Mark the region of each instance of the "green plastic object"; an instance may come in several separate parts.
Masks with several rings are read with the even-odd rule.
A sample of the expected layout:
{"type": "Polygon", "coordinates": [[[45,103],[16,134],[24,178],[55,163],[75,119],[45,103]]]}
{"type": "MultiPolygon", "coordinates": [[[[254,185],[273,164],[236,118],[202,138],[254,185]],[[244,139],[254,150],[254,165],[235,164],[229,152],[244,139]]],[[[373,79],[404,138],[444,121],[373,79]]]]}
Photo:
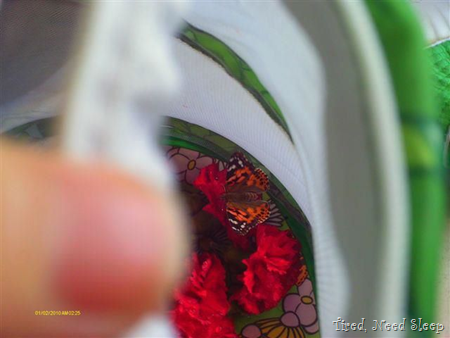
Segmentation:
{"type": "Polygon", "coordinates": [[[434,86],[440,106],[440,122],[444,130],[447,134],[448,139],[446,140],[444,152],[444,163],[447,168],[450,168],[450,40],[437,44],[429,48],[433,63],[434,82],[434,86]]]}
{"type": "Polygon", "coordinates": [[[450,40],[445,41],[429,48],[433,63],[433,71],[435,78],[434,85],[440,105],[440,121],[444,129],[447,130],[450,125],[450,40]]]}
{"type": "Polygon", "coordinates": [[[423,318],[424,322],[432,323],[435,318],[437,294],[437,280],[439,271],[440,253],[445,225],[445,193],[444,170],[442,163],[444,136],[439,119],[439,112],[433,87],[431,65],[421,27],[409,1],[387,0],[381,1],[365,0],[377,29],[390,71],[398,107],[398,115],[401,120],[407,168],[409,175],[409,181],[412,227],[409,297],[409,318],[423,318]]]}

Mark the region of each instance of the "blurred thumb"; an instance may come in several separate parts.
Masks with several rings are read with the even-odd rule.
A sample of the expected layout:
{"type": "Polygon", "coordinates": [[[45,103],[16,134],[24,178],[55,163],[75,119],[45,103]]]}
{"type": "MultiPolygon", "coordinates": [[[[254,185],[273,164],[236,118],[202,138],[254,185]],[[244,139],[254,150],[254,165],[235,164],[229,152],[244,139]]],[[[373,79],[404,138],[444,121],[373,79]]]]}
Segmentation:
{"type": "Polygon", "coordinates": [[[1,178],[2,288],[1,323],[2,336],[56,336],[109,336],[118,334],[134,323],[143,313],[163,311],[174,285],[181,274],[182,257],[186,251],[186,231],[175,199],[167,193],[144,186],[124,173],[99,165],[82,165],[67,162],[56,155],[37,153],[7,144],[3,141],[1,152],[2,173],[1,178]]]}

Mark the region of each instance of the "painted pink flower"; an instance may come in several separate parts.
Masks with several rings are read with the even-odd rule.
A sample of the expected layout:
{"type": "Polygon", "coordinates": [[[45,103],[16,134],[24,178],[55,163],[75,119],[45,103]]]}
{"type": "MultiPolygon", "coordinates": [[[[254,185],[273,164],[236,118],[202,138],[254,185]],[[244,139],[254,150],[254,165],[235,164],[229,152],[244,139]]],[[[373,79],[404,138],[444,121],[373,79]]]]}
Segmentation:
{"type": "Polygon", "coordinates": [[[283,301],[283,306],[284,314],[281,319],[281,320],[286,327],[302,326],[307,333],[313,334],[319,331],[319,326],[316,305],[312,282],[308,279],[306,279],[301,285],[297,287],[298,293],[294,294],[290,294],[285,297],[283,301]]]}
{"type": "Polygon", "coordinates": [[[187,183],[192,185],[195,180],[199,174],[200,170],[214,162],[213,158],[204,155],[198,152],[188,149],[175,147],[170,149],[167,153],[167,156],[170,162],[175,168],[179,181],[183,181],[187,183]]]}
{"type": "Polygon", "coordinates": [[[260,328],[257,325],[253,324],[245,327],[242,331],[241,336],[245,338],[261,338],[262,336],[262,332],[260,328]]]}

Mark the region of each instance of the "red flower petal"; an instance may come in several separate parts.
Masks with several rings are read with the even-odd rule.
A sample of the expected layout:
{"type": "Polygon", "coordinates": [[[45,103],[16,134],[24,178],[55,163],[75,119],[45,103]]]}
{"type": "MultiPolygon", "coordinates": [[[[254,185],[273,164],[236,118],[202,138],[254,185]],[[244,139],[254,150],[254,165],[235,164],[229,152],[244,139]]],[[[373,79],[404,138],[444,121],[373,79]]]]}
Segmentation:
{"type": "Polygon", "coordinates": [[[195,338],[199,337],[210,338],[216,337],[233,338],[237,337],[234,331],[234,326],[231,320],[226,316],[230,308],[230,304],[227,298],[227,288],[225,282],[225,270],[220,260],[214,255],[206,253],[201,255],[194,254],[193,259],[193,270],[191,275],[183,289],[176,292],[175,297],[176,305],[172,313],[173,318],[182,338],[195,338]]]}
{"type": "Polygon", "coordinates": [[[272,226],[264,225],[258,225],[256,235],[257,251],[248,258],[242,262],[247,266],[247,270],[242,275],[238,277],[243,283],[243,287],[236,293],[232,296],[231,300],[236,300],[241,307],[250,314],[258,314],[276,306],[281,299],[295,283],[300,262],[300,257],[299,253],[300,247],[298,242],[294,239],[289,231],[282,231],[272,226]]]}
{"type": "Polygon", "coordinates": [[[223,225],[226,226],[228,236],[228,237],[233,243],[236,247],[241,249],[245,251],[249,251],[250,247],[250,242],[249,238],[254,234],[253,229],[246,235],[244,236],[239,234],[231,228],[231,227],[228,223],[223,225]]]}
{"type": "Polygon", "coordinates": [[[197,178],[194,182],[194,186],[203,192],[207,197],[210,203],[202,209],[205,211],[212,214],[220,220],[222,224],[225,224],[226,218],[226,213],[225,211],[226,205],[225,201],[222,197],[225,191],[226,179],[226,170],[219,171],[218,164],[214,163],[201,169],[197,178]]]}

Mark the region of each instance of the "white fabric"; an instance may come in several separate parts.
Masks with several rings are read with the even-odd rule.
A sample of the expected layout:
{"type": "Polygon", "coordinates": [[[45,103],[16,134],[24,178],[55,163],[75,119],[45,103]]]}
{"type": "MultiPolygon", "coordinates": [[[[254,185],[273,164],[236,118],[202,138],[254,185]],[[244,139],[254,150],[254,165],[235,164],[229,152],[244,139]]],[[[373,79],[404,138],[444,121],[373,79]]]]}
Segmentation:
{"type": "Polygon", "coordinates": [[[54,115],[62,109],[61,104],[63,91],[65,91],[66,69],[70,68],[67,58],[71,54],[73,39],[76,34],[81,10],[79,5],[71,2],[63,1],[41,0],[43,1],[8,1],[3,4],[1,16],[0,40],[3,44],[0,48],[0,61],[2,69],[1,77],[0,114],[0,133],[25,123],[54,115]]]}
{"type": "Polygon", "coordinates": [[[422,22],[424,26],[427,39],[429,44],[438,44],[450,39],[450,0],[423,0],[419,1],[412,1],[418,10],[422,22]]]}
{"type": "Polygon", "coordinates": [[[124,338],[174,338],[178,336],[176,330],[173,326],[172,322],[166,317],[162,316],[147,316],[144,318],[130,330],[121,337],[124,338]]]}
{"type": "Polygon", "coordinates": [[[172,178],[158,143],[159,130],[166,105],[177,93],[179,79],[176,65],[171,49],[173,42],[173,35],[181,28],[183,7],[182,3],[176,2],[95,2],[91,4],[78,50],[69,88],[65,97],[64,110],[65,114],[62,126],[62,150],[73,159],[84,161],[102,161],[122,168],[149,184],[163,188],[172,187],[172,178]]]}
{"type": "Polygon", "coordinates": [[[42,84],[25,95],[14,101],[0,107],[0,133],[2,133],[29,122],[58,115],[62,109],[62,105],[64,90],[65,88],[61,85],[65,77],[66,70],[63,68],[42,84]]]}

